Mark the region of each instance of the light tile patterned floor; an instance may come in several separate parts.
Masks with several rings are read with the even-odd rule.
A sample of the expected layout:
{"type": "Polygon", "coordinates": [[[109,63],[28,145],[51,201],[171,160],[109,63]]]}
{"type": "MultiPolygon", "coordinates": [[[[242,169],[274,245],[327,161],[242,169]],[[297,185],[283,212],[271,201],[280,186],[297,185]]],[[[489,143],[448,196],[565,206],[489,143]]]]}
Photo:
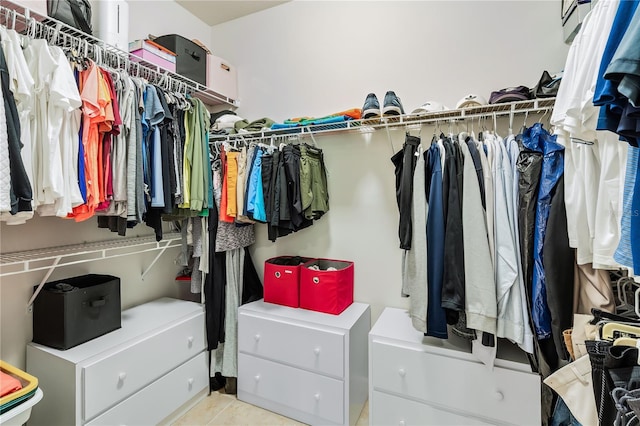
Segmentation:
{"type": "MultiPolygon", "coordinates": [[[[291,419],[238,400],[235,395],[228,395],[223,392],[216,391],[204,399],[175,422],[172,426],[193,426],[216,425],[274,425],[298,426],[303,424],[291,419]]],[[[368,403],[367,401],[357,422],[356,426],[368,426],[368,403]]]]}

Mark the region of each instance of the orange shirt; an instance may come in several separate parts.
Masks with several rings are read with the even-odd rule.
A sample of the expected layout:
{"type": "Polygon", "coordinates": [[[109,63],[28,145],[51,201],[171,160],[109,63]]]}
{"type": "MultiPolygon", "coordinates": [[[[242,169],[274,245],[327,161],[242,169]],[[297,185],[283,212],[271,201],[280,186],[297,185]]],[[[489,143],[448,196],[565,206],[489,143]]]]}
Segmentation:
{"type": "Polygon", "coordinates": [[[87,203],[73,208],[73,213],[68,216],[78,221],[83,221],[93,216],[96,207],[99,203],[100,192],[99,179],[99,157],[100,137],[98,129],[99,124],[104,122],[106,117],[106,108],[110,99],[105,81],[101,84],[101,74],[97,66],[92,61],[88,68],[80,73],[83,120],[83,128],[82,141],[84,148],[85,175],[87,192],[87,203]]]}

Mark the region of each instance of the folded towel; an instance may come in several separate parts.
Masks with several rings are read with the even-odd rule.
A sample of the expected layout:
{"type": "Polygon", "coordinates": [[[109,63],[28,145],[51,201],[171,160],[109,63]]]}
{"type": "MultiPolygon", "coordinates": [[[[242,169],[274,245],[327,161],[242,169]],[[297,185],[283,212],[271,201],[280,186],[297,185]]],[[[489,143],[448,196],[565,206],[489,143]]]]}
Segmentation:
{"type": "Polygon", "coordinates": [[[0,372],[0,397],[4,397],[4,396],[22,389],[22,385],[20,381],[14,377],[1,371],[0,372]]]}

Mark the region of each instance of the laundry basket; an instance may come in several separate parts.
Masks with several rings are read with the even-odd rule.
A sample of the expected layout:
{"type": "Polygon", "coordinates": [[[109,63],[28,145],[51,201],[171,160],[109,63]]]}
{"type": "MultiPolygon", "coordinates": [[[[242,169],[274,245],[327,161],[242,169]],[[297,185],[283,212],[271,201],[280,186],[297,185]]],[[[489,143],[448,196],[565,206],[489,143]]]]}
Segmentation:
{"type": "Polygon", "coordinates": [[[1,360],[0,361],[0,371],[17,380],[20,382],[21,389],[6,395],[0,399],[0,425],[21,425],[27,422],[30,416],[32,407],[42,399],[43,395],[42,391],[38,386],[38,382],[37,378],[1,360]]]}

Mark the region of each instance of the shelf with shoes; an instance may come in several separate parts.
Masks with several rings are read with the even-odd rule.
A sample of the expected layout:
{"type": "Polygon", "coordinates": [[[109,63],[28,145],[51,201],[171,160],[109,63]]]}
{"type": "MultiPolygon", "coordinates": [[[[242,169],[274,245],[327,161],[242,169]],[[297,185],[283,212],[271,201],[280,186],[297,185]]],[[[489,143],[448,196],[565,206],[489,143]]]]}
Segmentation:
{"type": "MultiPolygon", "coordinates": [[[[450,110],[428,111],[406,114],[382,115],[356,120],[350,120],[334,123],[301,126],[284,129],[272,130],[224,135],[214,135],[210,136],[210,142],[221,142],[225,141],[263,139],[275,136],[299,135],[297,136],[328,134],[346,132],[354,132],[367,133],[382,129],[405,128],[416,128],[422,125],[432,123],[439,123],[443,124],[472,119],[493,119],[498,117],[511,116],[518,114],[550,114],[555,104],[555,98],[539,98],[529,100],[474,106],[450,110]]],[[[364,107],[362,113],[363,117],[368,108],[364,107]]]]}
{"type": "Polygon", "coordinates": [[[200,99],[206,105],[224,105],[234,108],[238,106],[238,101],[223,95],[200,83],[178,74],[167,70],[140,57],[124,51],[93,36],[85,33],[64,23],[27,8],[10,0],[0,0],[0,25],[32,37],[45,38],[51,44],[63,47],[74,48],[96,61],[99,65],[117,69],[124,69],[131,75],[145,78],[152,83],[164,85],[168,89],[188,93],[200,99]]]}

